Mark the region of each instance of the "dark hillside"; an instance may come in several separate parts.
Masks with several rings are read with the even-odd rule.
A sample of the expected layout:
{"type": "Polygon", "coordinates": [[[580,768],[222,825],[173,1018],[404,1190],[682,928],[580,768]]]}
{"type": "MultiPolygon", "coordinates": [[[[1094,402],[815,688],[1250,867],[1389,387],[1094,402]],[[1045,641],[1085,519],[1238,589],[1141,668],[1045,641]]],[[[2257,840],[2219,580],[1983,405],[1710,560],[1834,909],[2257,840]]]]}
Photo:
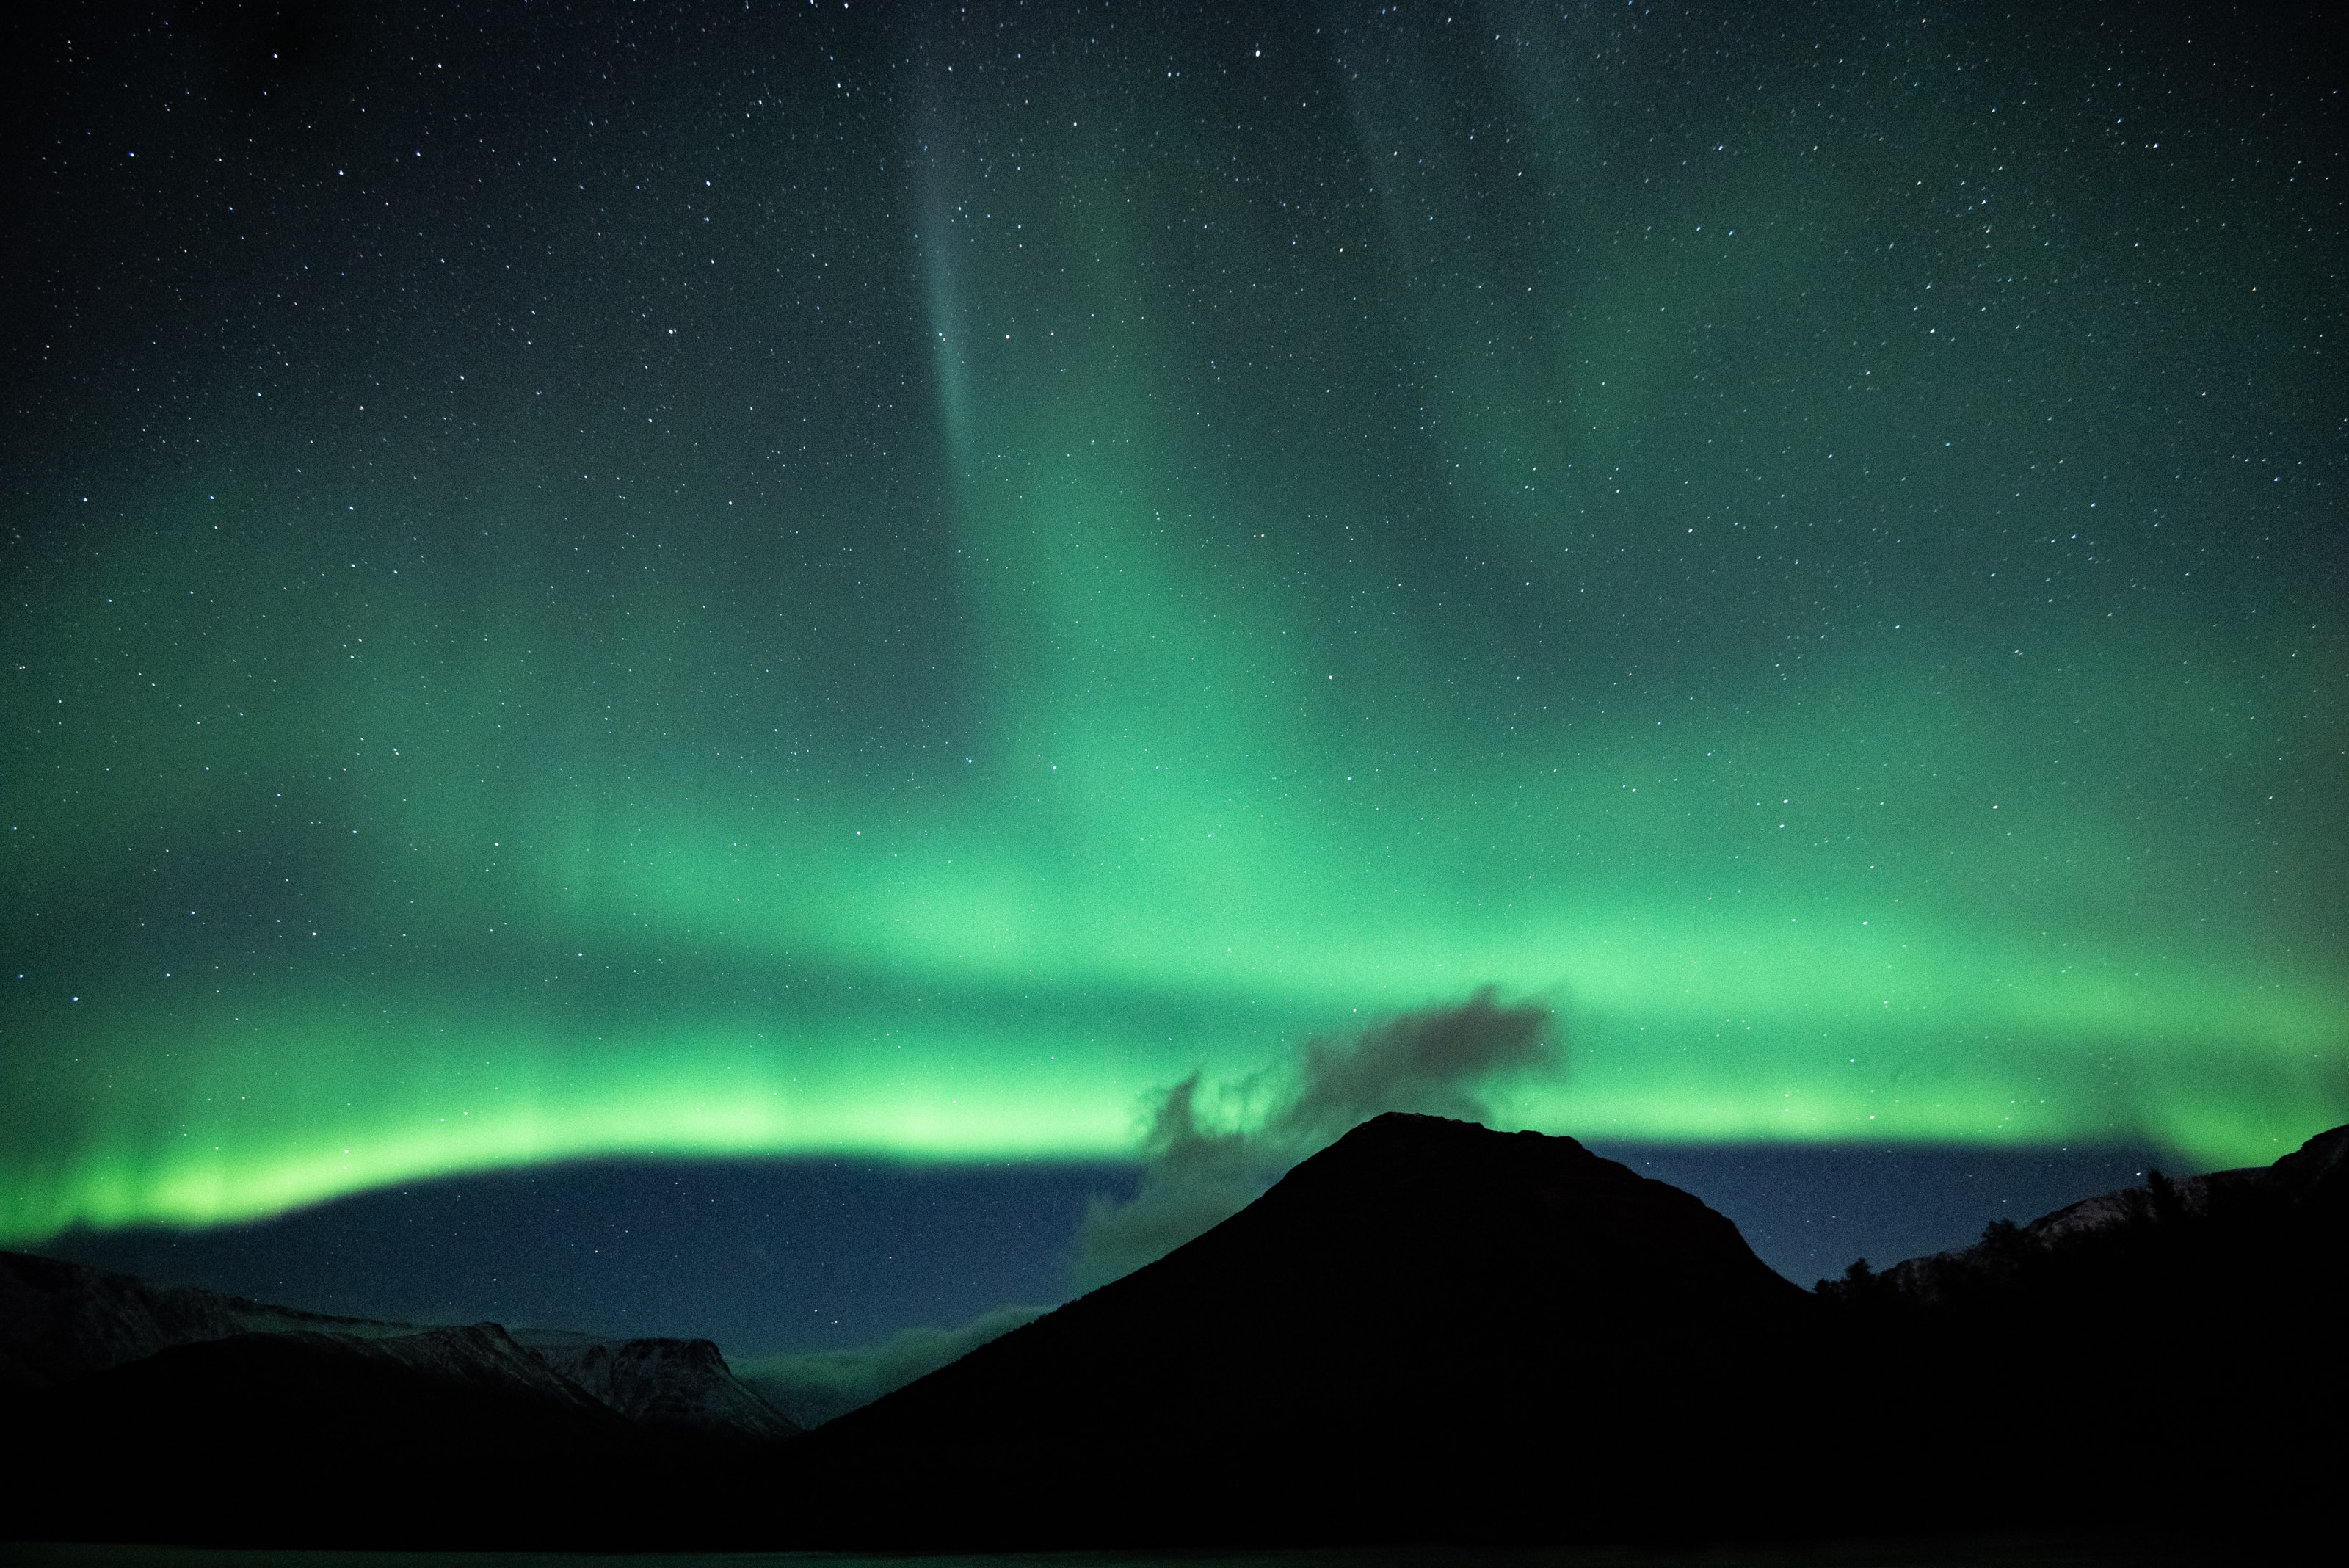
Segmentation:
{"type": "Polygon", "coordinates": [[[2193,1528],[2301,1527],[2339,1487],[2345,1456],[2340,1415],[2349,1393],[2349,1338],[2340,1328],[2349,1289],[2349,1127],[2322,1135],[2275,1165],[2171,1182],[2152,1172],[2147,1186],[2083,1200],[2024,1226],[1993,1223],[1976,1246],[1821,1284],[1850,1365],[1880,1370],[1853,1402],[1886,1444],[1913,1456],[1918,1474],[1947,1478],[1938,1506],[1956,1511],[2001,1497],[2009,1514],[2041,1522],[2165,1521],[2193,1528]]]}

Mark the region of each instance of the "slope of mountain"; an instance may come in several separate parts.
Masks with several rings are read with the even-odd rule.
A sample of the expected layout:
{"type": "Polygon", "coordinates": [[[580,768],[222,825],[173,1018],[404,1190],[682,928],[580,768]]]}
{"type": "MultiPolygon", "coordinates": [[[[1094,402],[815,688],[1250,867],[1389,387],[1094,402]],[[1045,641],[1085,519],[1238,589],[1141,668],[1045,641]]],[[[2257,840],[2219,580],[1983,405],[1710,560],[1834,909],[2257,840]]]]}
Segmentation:
{"type": "Polygon", "coordinates": [[[2337,1237],[2349,1211],[2349,1125],[2317,1136],[2271,1166],[2229,1169],[2168,1182],[2154,1172],[2147,1186],[2091,1196],[2016,1228],[1992,1226],[1983,1241],[1972,1247],[1905,1261],[1886,1271],[1881,1280],[1895,1293],[1917,1302],[1937,1302],[1979,1282],[2006,1274],[2019,1258],[2094,1253],[2147,1242],[2158,1230],[2174,1247],[2191,1234],[2207,1242],[2216,1231],[2247,1234],[2282,1226],[2321,1236],[2329,1227],[2337,1237]]]}
{"type": "Polygon", "coordinates": [[[47,1386],[150,1355],[171,1346],[251,1333],[310,1332],[367,1339],[415,1334],[419,1325],[327,1315],[279,1307],[200,1288],[153,1284],[141,1279],[30,1254],[0,1251],[0,1386],[47,1386]]]}
{"type": "Polygon", "coordinates": [[[1252,1207],[1184,1248],[803,1438],[785,1460],[788,1513],[807,1522],[791,1543],[1043,1544],[1367,1541],[1451,1536],[1637,1535],[1766,1528],[1786,1500],[1817,1303],[1761,1263],[1728,1220],[1687,1194],[1596,1156],[1570,1138],[1505,1134],[1430,1116],[1381,1116],[1298,1167],[1252,1207]],[[925,1477],[915,1497],[883,1497],[883,1478],[925,1477]]]}
{"type": "Polygon", "coordinates": [[[1998,1510],[2001,1521],[2109,1524],[2131,1519],[2190,1529],[2299,1532],[2323,1524],[2349,1462],[2339,1411],[2349,1396],[2349,1338],[2339,1327],[2349,1284],[2349,1127],[2321,1135],[2273,1165],[2096,1196],[2023,1226],[1994,1222],[1977,1246],[1822,1284],[1845,1365],[1855,1371],[1845,1396],[1880,1443],[1939,1482],[1911,1490],[1947,1515],[1998,1510]]]}

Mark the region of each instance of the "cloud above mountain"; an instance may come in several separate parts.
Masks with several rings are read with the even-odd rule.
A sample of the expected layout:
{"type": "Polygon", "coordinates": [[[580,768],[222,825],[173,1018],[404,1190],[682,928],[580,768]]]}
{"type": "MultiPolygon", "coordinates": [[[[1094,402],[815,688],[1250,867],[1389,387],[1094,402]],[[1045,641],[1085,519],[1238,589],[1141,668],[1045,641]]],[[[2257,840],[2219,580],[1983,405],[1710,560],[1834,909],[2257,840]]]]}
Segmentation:
{"type": "Polygon", "coordinates": [[[1212,1090],[1196,1073],[1173,1086],[1155,1107],[1144,1143],[1146,1168],[1131,1200],[1093,1199],[1080,1230],[1073,1272],[1081,1287],[1097,1286],[1158,1258],[1240,1210],[1284,1171],[1367,1118],[1389,1111],[1413,1111],[1481,1122],[1493,1119],[1485,1095],[1495,1080],[1555,1070],[1562,1064],[1547,1005],[1533,1002],[1502,1003],[1488,987],[1459,1005],[1409,1012],[1383,1021],[1350,1038],[1308,1040],[1288,1068],[1251,1079],[1229,1091],[1212,1090]]]}

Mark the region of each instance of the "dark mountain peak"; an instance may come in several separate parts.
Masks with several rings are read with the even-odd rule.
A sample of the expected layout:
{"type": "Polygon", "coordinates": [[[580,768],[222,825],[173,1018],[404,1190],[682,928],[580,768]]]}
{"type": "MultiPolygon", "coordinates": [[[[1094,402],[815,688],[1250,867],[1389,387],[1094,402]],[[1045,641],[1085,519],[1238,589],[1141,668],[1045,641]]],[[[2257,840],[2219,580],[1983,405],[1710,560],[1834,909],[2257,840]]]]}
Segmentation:
{"type": "Polygon", "coordinates": [[[1220,1254],[1268,1279],[1315,1272],[1342,1275],[1436,1268],[1454,1281],[1508,1293],[1506,1277],[1574,1288],[1585,1307],[1597,1310],[1610,1296],[1628,1303],[1694,1291],[1751,1303],[1787,1304],[1802,1293],[1759,1261],[1732,1222],[1690,1194],[1595,1154],[1572,1137],[1493,1129],[1440,1116],[1391,1112],[1361,1124],[1292,1170],[1255,1205],[1163,1262],[1198,1251],[1183,1268],[1201,1267],[1220,1254]]]}
{"type": "Polygon", "coordinates": [[[1462,1207],[1516,1213],[1543,1224],[1553,1244],[1571,1240],[1703,1258],[1732,1268],[1759,1262],[1732,1222],[1689,1193],[1594,1153],[1573,1137],[1526,1131],[1503,1133],[1469,1122],[1425,1115],[1390,1112],[1364,1123],[1294,1169],[1280,1187],[1342,1195],[1340,1202],[1421,1210],[1443,1210],[1456,1223],[1462,1207]]]}
{"type": "MultiPolygon", "coordinates": [[[[1106,1540],[1178,1497],[1226,1499],[1219,1526],[1164,1519],[1164,1539],[1357,1539],[1456,1528],[1466,1498],[1543,1498],[1568,1474],[1589,1519],[1616,1521],[1693,1441],[1733,1449],[1758,1440],[1787,1404],[1816,1303],[1759,1262],[1730,1222],[1691,1196],[1596,1155],[1571,1138],[1498,1131],[1432,1116],[1384,1115],[1299,1164],[1248,1209],[1164,1258],[814,1433],[801,1446],[796,1501],[814,1521],[809,1543],[896,1531],[904,1542],[1106,1540]],[[921,1510],[871,1516],[878,1477],[937,1476],[921,1510]]],[[[1702,1500],[1702,1509],[1736,1509],[1752,1492],[1743,1480],[1702,1500]]]]}
{"type": "Polygon", "coordinates": [[[1360,1189],[1382,1182],[1412,1188],[1436,1181],[1464,1188],[1494,1181],[1516,1189],[1527,1183],[1607,1182],[1623,1178],[1640,1179],[1627,1168],[1595,1154],[1573,1137],[1530,1132],[1500,1132],[1477,1123],[1434,1115],[1391,1111],[1361,1122],[1327,1147],[1294,1168],[1292,1178],[1312,1170],[1360,1189]]]}

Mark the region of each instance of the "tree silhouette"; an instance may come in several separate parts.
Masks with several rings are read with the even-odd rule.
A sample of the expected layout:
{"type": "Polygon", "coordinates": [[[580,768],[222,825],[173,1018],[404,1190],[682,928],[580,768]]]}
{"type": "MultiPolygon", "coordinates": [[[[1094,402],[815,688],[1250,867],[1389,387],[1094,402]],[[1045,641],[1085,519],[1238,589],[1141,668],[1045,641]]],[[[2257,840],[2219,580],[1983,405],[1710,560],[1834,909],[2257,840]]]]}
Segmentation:
{"type": "Polygon", "coordinates": [[[1873,1297],[1880,1288],[1882,1282],[1865,1257],[1859,1257],[1848,1265],[1840,1280],[1819,1279],[1816,1287],[1816,1294],[1849,1304],[1857,1304],[1873,1297]]]}

